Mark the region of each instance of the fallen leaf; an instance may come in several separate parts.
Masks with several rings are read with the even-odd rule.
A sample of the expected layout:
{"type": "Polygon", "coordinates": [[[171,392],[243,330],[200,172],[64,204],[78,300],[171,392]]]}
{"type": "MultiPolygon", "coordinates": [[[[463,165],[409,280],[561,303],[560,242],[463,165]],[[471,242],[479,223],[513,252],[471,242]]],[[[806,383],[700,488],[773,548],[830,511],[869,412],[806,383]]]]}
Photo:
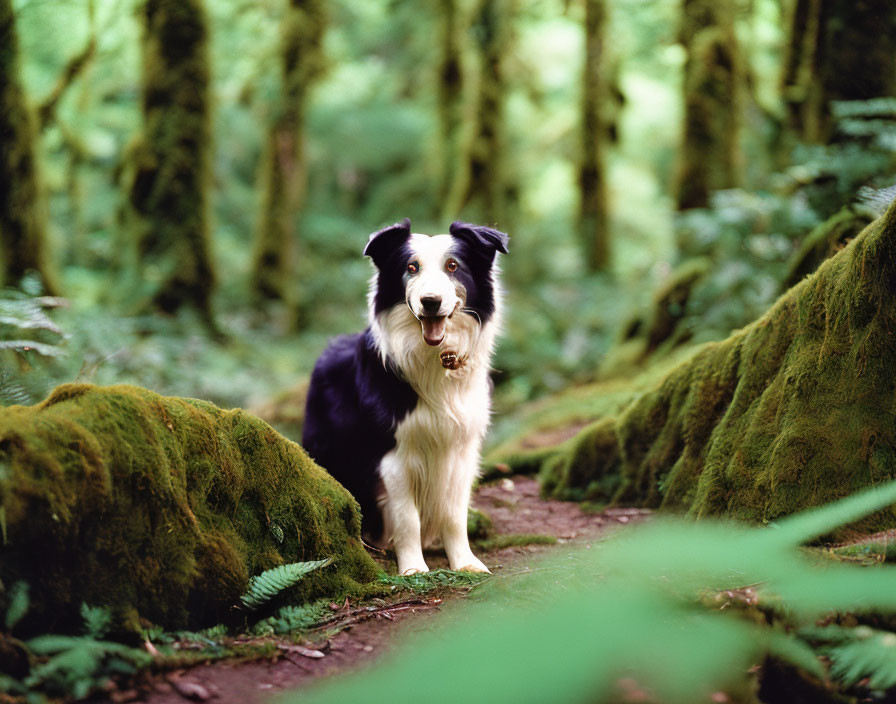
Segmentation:
{"type": "Polygon", "coordinates": [[[207,688],[195,682],[181,680],[170,676],[167,680],[182,697],[196,701],[206,701],[212,697],[212,695],[207,688]]]}
{"type": "Polygon", "coordinates": [[[311,658],[324,658],[326,654],[319,650],[309,648],[296,644],[286,644],[282,643],[277,646],[278,648],[287,652],[294,653],[311,658]]]}

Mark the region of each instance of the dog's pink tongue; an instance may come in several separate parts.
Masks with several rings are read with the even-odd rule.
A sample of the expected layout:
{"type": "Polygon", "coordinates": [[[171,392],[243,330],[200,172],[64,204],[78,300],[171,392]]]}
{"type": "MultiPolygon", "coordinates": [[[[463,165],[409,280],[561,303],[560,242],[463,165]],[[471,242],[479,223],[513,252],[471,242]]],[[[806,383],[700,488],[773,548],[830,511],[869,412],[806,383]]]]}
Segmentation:
{"type": "Polygon", "coordinates": [[[431,346],[439,345],[445,337],[446,317],[430,317],[421,319],[422,328],[424,341],[431,346]]]}

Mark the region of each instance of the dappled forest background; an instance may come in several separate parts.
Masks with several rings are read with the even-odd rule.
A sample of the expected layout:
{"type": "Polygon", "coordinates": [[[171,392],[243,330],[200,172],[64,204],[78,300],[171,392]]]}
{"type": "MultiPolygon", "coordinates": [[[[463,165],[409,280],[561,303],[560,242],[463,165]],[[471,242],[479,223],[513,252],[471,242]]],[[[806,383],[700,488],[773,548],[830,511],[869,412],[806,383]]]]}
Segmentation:
{"type": "MultiPolygon", "coordinates": [[[[760,315],[780,293],[841,247],[873,217],[877,189],[896,183],[896,6],[886,0],[451,0],[421,3],[405,0],[204,2],[200,0],[0,0],[0,252],[5,290],[0,308],[0,395],[5,403],[31,403],[60,381],[129,382],[167,393],[256,408],[282,395],[298,408],[302,382],[330,336],[363,328],[370,264],[360,255],[369,232],[407,216],[421,233],[445,232],[454,218],[486,223],[511,233],[511,253],[501,261],[509,306],[495,374],[499,412],[581,381],[624,374],[658,355],[671,356],[697,342],[721,338],[760,315]]],[[[271,414],[280,428],[290,424],[281,407],[271,414]]]]}

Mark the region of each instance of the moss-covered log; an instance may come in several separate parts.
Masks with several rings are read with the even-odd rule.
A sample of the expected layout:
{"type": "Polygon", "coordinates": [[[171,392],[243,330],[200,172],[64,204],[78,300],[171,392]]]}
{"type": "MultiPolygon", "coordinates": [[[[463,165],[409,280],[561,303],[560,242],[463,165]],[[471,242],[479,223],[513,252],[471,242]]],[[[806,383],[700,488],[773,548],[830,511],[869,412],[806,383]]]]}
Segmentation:
{"type": "Polygon", "coordinates": [[[711,190],[729,188],[739,184],[741,168],[740,138],[743,68],[734,26],[734,3],[729,0],[683,0],[680,40],[687,53],[684,75],[684,120],[677,194],[678,210],[706,207],[711,190]]]}
{"type": "Polygon", "coordinates": [[[201,0],[145,0],[138,11],[143,21],[141,85],[141,104],[144,122],[142,131],[129,151],[129,161],[124,170],[131,209],[132,241],[127,243],[133,254],[129,272],[138,279],[133,289],[143,294],[157,307],[166,312],[175,312],[183,306],[192,306],[211,318],[211,300],[215,279],[210,248],[209,218],[210,138],[210,74],[206,17],[201,0]]]}
{"type": "Polygon", "coordinates": [[[360,512],[355,500],[298,446],[282,437],[265,423],[241,410],[223,410],[199,400],[164,397],[133,386],[61,385],[39,406],[0,408],[0,614],[14,582],[24,579],[30,586],[32,607],[21,627],[26,631],[76,628],[80,603],[111,608],[119,624],[134,630],[143,619],[171,628],[207,626],[229,616],[252,575],[285,563],[333,557],[334,563],[307,576],[285,595],[293,601],[358,592],[378,571],[360,542],[360,512]]]}
{"type": "Polygon", "coordinates": [[[289,0],[281,25],[280,67],[282,94],[276,113],[268,132],[260,179],[261,207],[255,236],[251,280],[252,288],[261,298],[291,302],[296,242],[295,226],[306,188],[306,159],[304,145],[304,128],[308,91],[322,71],[324,63],[322,43],[326,22],[324,3],[319,0],[289,0]]]}
{"type": "Polygon", "coordinates": [[[48,257],[47,246],[47,221],[45,207],[40,189],[35,148],[35,121],[28,104],[21,81],[18,40],[11,0],[0,0],[0,264],[0,285],[17,285],[26,273],[33,270],[41,275],[45,289],[52,294],[58,294],[59,287],[48,257]]]}
{"type": "MultiPolygon", "coordinates": [[[[725,515],[756,522],[769,522],[788,514],[835,499],[896,476],[896,264],[896,209],[896,204],[813,274],[791,289],[760,319],[722,342],[710,343],[615,415],[596,423],[554,452],[539,454],[547,491],[561,496],[686,511],[693,516],[725,515]]],[[[896,509],[891,508],[866,519],[853,528],[870,533],[896,527],[896,509]]]]}

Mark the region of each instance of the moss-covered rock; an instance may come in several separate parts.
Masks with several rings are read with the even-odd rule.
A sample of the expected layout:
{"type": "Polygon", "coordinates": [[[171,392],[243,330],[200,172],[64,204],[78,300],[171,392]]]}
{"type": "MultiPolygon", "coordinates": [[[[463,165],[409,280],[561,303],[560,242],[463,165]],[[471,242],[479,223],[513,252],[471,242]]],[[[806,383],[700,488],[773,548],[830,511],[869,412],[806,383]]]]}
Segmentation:
{"type": "Polygon", "coordinates": [[[237,604],[250,576],[284,563],[333,557],[333,564],[312,573],[284,595],[294,601],[357,592],[379,572],[360,542],[360,511],[354,499],[295,443],[288,441],[263,422],[241,410],[223,410],[199,400],[164,397],[137,387],[72,384],[60,386],[37,406],[0,408],[0,516],[4,528],[0,548],[0,614],[12,583],[24,579],[30,586],[32,605],[23,629],[69,629],[77,625],[79,604],[110,607],[120,624],[134,629],[141,618],[171,628],[196,627],[218,622],[237,604]]]}
{"type": "MultiPolygon", "coordinates": [[[[762,318],[723,341],[708,344],[611,418],[585,429],[581,435],[551,453],[542,453],[541,466],[547,489],[560,496],[586,491],[593,500],[619,484],[611,498],[616,503],[675,509],[695,516],[724,515],[763,523],[829,501],[896,476],[896,289],[896,204],[814,273],[783,295],[762,318]]],[[[896,510],[890,508],[865,519],[853,529],[871,533],[896,526],[896,510]]]]}

